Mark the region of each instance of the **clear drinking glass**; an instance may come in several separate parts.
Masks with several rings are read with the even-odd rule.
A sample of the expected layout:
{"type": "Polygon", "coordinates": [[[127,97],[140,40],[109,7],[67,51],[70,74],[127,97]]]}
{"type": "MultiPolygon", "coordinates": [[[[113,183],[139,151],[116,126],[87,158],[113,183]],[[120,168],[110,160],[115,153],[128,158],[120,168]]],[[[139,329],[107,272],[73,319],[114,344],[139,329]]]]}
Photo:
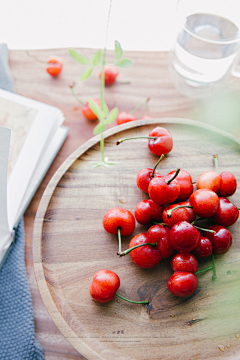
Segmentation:
{"type": "Polygon", "coordinates": [[[174,46],[170,52],[170,70],[171,78],[178,90],[185,95],[193,97],[203,97],[222,87],[231,75],[240,77],[240,73],[237,66],[240,54],[240,0],[179,0],[177,4],[177,20],[179,29],[174,46]]]}

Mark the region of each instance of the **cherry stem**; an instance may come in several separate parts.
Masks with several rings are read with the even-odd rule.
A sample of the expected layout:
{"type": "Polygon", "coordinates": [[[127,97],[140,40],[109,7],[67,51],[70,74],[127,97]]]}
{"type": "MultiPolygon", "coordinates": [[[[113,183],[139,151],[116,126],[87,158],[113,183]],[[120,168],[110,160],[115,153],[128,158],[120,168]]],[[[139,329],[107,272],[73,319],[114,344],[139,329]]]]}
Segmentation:
{"type": "Polygon", "coordinates": [[[153,224],[157,225],[161,225],[161,226],[165,227],[168,225],[165,223],[160,223],[152,221],[153,223],[153,224]]]}
{"type": "Polygon", "coordinates": [[[216,271],[215,262],[213,252],[212,255],[212,261],[213,267],[212,265],[213,271],[212,279],[215,280],[217,276],[216,271]]]}
{"type": "Polygon", "coordinates": [[[133,114],[140,108],[150,100],[150,98],[148,98],[146,99],[139,104],[133,109],[129,112],[129,114],[133,114]]]}
{"type": "Polygon", "coordinates": [[[174,208],[167,210],[166,215],[167,213],[167,218],[170,218],[173,211],[180,208],[194,208],[192,206],[184,205],[179,206],[181,205],[177,206],[174,208]]]}
{"type": "Polygon", "coordinates": [[[158,138],[156,137],[147,137],[143,136],[141,137],[133,137],[129,138],[121,139],[116,142],[116,145],[118,145],[124,141],[128,140],[137,139],[152,139],[156,140],[158,138]]]}
{"type": "Polygon", "coordinates": [[[218,155],[213,155],[215,167],[215,172],[218,173],[218,155]]]}
{"type": "Polygon", "coordinates": [[[149,301],[145,300],[147,301],[133,301],[126,298],[122,296],[117,293],[115,295],[124,300],[131,303],[136,304],[149,304],[149,301]]]}
{"type": "Polygon", "coordinates": [[[164,158],[164,154],[162,154],[159,159],[155,165],[151,174],[150,177],[153,178],[154,176],[155,171],[158,165],[163,158],[164,158]]]}
{"type": "Polygon", "coordinates": [[[208,220],[209,222],[210,218],[199,218],[195,220],[192,222],[192,225],[194,225],[196,221],[199,221],[208,220]]]}
{"type": "Polygon", "coordinates": [[[215,235],[216,231],[212,230],[199,227],[195,225],[194,226],[195,228],[199,230],[201,230],[207,232],[214,233],[215,235]]]}
{"type": "Polygon", "coordinates": [[[85,102],[78,97],[74,90],[74,85],[71,85],[70,87],[72,94],[76,99],[76,100],[84,106],[86,106],[87,102],[85,102]]]}
{"type": "Polygon", "coordinates": [[[205,272],[213,268],[214,267],[210,266],[206,268],[198,271],[194,273],[196,274],[194,275],[205,272]]]}
{"type": "Polygon", "coordinates": [[[132,83],[128,80],[122,80],[116,79],[115,81],[116,83],[125,84],[129,84],[132,83]]]}
{"type": "Polygon", "coordinates": [[[147,243],[139,244],[128,249],[122,252],[120,251],[116,254],[120,256],[119,257],[125,256],[126,255],[130,252],[135,249],[143,246],[150,245],[153,247],[156,247],[157,246],[157,242],[155,243],[147,243]]]}
{"type": "Polygon", "coordinates": [[[119,227],[116,229],[118,230],[118,234],[119,248],[119,253],[121,253],[121,228],[119,227]]]}
{"type": "Polygon", "coordinates": [[[180,169],[177,169],[175,173],[172,178],[171,178],[167,181],[166,182],[168,186],[175,178],[176,178],[180,171],[180,169]]]}

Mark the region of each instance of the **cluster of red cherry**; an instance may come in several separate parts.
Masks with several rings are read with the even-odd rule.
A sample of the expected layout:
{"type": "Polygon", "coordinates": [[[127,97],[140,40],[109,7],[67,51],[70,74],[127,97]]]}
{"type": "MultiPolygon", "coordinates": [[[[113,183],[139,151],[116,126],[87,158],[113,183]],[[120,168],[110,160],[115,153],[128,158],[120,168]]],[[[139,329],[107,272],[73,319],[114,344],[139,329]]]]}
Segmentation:
{"type": "MultiPolygon", "coordinates": [[[[168,175],[163,176],[155,172],[157,166],[165,154],[171,151],[173,144],[171,134],[164,128],[158,127],[149,133],[148,142],[149,151],[161,157],[153,169],[147,168],[141,170],[137,175],[137,186],[143,191],[149,194],[150,199],[139,202],[135,208],[135,217],[130,211],[118,207],[108,210],[103,219],[104,230],[112,234],[119,234],[119,250],[118,254],[120,257],[130,253],[132,260],[136,265],[146,269],[156,266],[163,259],[171,257],[171,266],[174,272],[168,280],[167,285],[171,293],[179,297],[187,297],[193,294],[197,290],[198,282],[196,274],[213,268],[213,276],[216,276],[216,272],[213,254],[220,255],[225,254],[230,248],[232,244],[232,237],[230,231],[225,228],[234,224],[239,216],[239,209],[226,198],[235,193],[237,186],[236,178],[230,172],[223,172],[219,175],[216,171],[207,171],[199,176],[196,184],[197,190],[194,191],[192,179],[189,173],[183,170],[171,171],[168,175]],[[130,235],[135,228],[135,218],[140,224],[145,225],[152,225],[146,233],[141,233],[133,237],[126,251],[121,252],[121,235],[130,235]],[[213,265],[205,269],[198,271],[198,263],[197,258],[205,258],[210,256],[213,260],[213,265]],[[195,225],[202,220],[209,221],[214,224],[203,228],[195,225]],[[179,252],[174,255],[175,250],[179,252]]],[[[93,299],[100,303],[112,301],[120,284],[119,276],[109,270],[102,270],[95,274],[90,292],[93,299]]],[[[213,157],[217,168],[217,156],[213,157]]],[[[122,139],[118,144],[129,139],[122,139]]]]}

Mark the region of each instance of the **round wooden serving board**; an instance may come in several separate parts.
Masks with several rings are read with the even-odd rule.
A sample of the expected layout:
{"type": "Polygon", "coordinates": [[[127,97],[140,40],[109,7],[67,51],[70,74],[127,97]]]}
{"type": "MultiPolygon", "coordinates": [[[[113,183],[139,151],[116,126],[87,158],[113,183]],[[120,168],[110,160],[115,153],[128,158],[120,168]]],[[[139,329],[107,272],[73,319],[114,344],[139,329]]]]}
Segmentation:
{"type": "MultiPolygon", "coordinates": [[[[191,298],[177,298],[167,290],[167,281],[172,272],[168,259],[162,260],[157,267],[147,270],[139,268],[133,263],[129,255],[121,258],[116,255],[118,248],[117,236],[106,233],[102,225],[102,218],[108,209],[119,206],[134,212],[137,203],[148,197],[136,187],[136,175],[144,167],[153,167],[158,158],[149,152],[146,139],[127,141],[118,146],[114,145],[118,139],[133,136],[146,136],[157,125],[165,127],[171,132],[174,143],[173,151],[159,164],[158,171],[164,175],[178,167],[191,173],[194,182],[202,172],[214,169],[213,154],[219,154],[219,172],[226,171],[232,172],[240,185],[240,141],[232,136],[202,123],[181,119],[154,119],[133,122],[110,129],[105,134],[105,156],[119,163],[107,169],[103,167],[93,168],[91,162],[100,160],[99,136],[93,138],[73,153],[58,170],[48,186],[41,201],[35,221],[33,247],[36,279],[44,302],[51,316],[62,333],[77,350],[89,360],[116,360],[203,359],[240,359],[240,260],[239,221],[230,228],[233,238],[233,245],[227,254],[216,257],[217,279],[213,281],[211,271],[198,275],[199,283],[198,291],[191,298]],[[151,304],[150,314],[145,305],[133,305],[117,298],[108,304],[100,305],[91,300],[89,290],[94,273],[105,268],[115,271],[122,280],[118,293],[133,300],[149,300],[151,304]]],[[[239,207],[240,202],[239,190],[229,199],[239,207]]],[[[199,261],[199,270],[211,265],[211,259],[199,261]]],[[[146,227],[137,224],[133,235],[147,231],[146,227]]],[[[123,237],[122,248],[126,249],[132,236],[123,237]]]]}

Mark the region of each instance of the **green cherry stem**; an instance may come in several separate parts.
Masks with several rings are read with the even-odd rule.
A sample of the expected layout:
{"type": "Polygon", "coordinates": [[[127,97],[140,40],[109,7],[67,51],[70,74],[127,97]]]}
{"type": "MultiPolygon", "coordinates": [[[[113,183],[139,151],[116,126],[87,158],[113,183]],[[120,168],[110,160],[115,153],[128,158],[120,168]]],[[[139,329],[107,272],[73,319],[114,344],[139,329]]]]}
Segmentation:
{"type": "Polygon", "coordinates": [[[195,228],[199,230],[201,230],[207,232],[214,233],[215,235],[216,231],[203,228],[199,227],[195,225],[194,226],[195,228]]]}
{"type": "Polygon", "coordinates": [[[213,155],[215,167],[215,172],[218,173],[218,155],[213,155]]]}
{"type": "Polygon", "coordinates": [[[124,300],[131,303],[136,304],[149,304],[149,301],[145,300],[147,301],[133,301],[126,298],[122,296],[117,293],[115,295],[124,300]]]}
{"type": "Polygon", "coordinates": [[[166,182],[168,186],[175,178],[176,178],[180,171],[180,169],[177,169],[175,173],[172,178],[171,178],[167,181],[166,182]]]}
{"type": "Polygon", "coordinates": [[[115,82],[121,84],[129,84],[132,83],[128,80],[124,80],[116,79],[115,82]]]}
{"type": "Polygon", "coordinates": [[[74,90],[74,88],[75,84],[69,86],[73,96],[77,99],[76,100],[84,106],[88,103],[86,102],[85,102],[77,96],[77,95],[74,90]]]}
{"type": "Polygon", "coordinates": [[[194,275],[205,272],[213,268],[214,267],[210,266],[206,268],[198,271],[194,273],[196,274],[194,275]]]}
{"type": "Polygon", "coordinates": [[[137,139],[152,139],[156,140],[158,138],[156,137],[152,137],[143,136],[139,137],[132,137],[118,140],[116,143],[116,145],[118,145],[124,141],[128,140],[137,139]]]}
{"type": "Polygon", "coordinates": [[[216,271],[215,262],[213,252],[212,255],[212,261],[213,267],[212,265],[213,272],[212,279],[215,280],[217,276],[216,271]]]}
{"type": "Polygon", "coordinates": [[[125,256],[126,255],[130,252],[135,249],[143,246],[150,245],[153,247],[156,247],[157,246],[157,242],[155,243],[147,243],[139,244],[128,249],[122,252],[120,251],[116,254],[120,256],[119,257],[125,256]]]}
{"type": "Polygon", "coordinates": [[[47,63],[47,62],[43,60],[42,60],[35,56],[31,54],[29,50],[25,50],[25,52],[28,56],[32,58],[36,61],[40,63],[48,64],[47,63]]]}
{"type": "Polygon", "coordinates": [[[118,234],[119,248],[119,253],[121,253],[121,228],[119,227],[116,229],[118,230],[118,234]]]}
{"type": "Polygon", "coordinates": [[[160,223],[152,221],[152,223],[156,225],[160,225],[164,227],[167,227],[167,224],[165,223],[160,223]]]}
{"type": "Polygon", "coordinates": [[[155,171],[158,165],[163,158],[164,158],[164,154],[162,154],[159,159],[155,165],[151,174],[150,177],[153,178],[154,176],[155,171]]]}
{"type": "Polygon", "coordinates": [[[167,210],[166,214],[167,212],[167,218],[170,218],[173,211],[180,208],[194,208],[192,206],[184,205],[181,205],[177,206],[174,208],[167,210]]]}
{"type": "Polygon", "coordinates": [[[148,98],[146,99],[139,104],[129,112],[129,114],[133,114],[140,108],[150,100],[150,98],[148,98]]]}

